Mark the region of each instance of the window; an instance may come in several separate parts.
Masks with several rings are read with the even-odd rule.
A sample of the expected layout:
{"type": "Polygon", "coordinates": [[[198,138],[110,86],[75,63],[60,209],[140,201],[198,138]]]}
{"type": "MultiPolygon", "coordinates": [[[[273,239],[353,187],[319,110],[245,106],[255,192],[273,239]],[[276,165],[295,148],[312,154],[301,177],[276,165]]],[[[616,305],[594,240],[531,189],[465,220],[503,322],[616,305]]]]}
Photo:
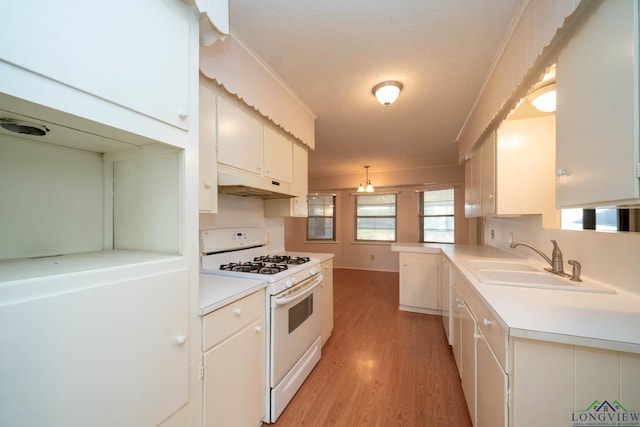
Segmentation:
{"type": "Polygon", "coordinates": [[[324,195],[314,194],[308,196],[307,238],[307,240],[326,240],[335,241],[335,228],[336,224],[335,211],[335,195],[324,195]]]}
{"type": "Polygon", "coordinates": [[[396,241],[396,194],[384,193],[375,193],[377,194],[359,195],[355,195],[356,229],[356,241],[396,241]]]}
{"type": "Polygon", "coordinates": [[[599,208],[583,209],[578,208],[574,209],[561,209],[561,228],[569,230],[584,230],[615,231],[640,231],[640,218],[638,209],[608,208],[599,208]]]}
{"type": "Polygon", "coordinates": [[[454,243],[454,188],[420,192],[420,242],[449,243],[454,243]]]}

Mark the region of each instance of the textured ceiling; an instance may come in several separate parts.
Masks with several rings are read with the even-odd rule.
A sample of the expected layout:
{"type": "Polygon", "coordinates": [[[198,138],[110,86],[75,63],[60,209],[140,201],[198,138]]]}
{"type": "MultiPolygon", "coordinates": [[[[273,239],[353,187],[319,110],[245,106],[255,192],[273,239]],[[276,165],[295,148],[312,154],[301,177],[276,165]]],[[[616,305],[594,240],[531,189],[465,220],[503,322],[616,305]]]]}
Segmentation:
{"type": "Polygon", "coordinates": [[[510,26],[525,0],[324,0],[230,0],[230,19],[232,31],[288,85],[316,115],[316,150],[309,155],[309,176],[319,176],[361,173],[363,165],[371,165],[371,172],[378,171],[455,164],[457,159],[455,139],[478,94],[510,26]],[[380,105],[370,91],[373,86],[383,80],[400,80],[404,87],[397,102],[388,107],[380,105]]]}

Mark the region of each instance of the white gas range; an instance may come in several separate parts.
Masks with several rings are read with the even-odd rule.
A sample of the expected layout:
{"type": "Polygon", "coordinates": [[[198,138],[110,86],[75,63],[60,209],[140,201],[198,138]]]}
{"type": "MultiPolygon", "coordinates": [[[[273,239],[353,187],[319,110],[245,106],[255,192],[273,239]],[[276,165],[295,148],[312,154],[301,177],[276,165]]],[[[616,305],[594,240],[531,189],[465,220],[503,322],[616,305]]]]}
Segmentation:
{"type": "Polygon", "coordinates": [[[320,296],[319,287],[323,280],[318,259],[302,256],[276,254],[270,255],[265,253],[269,238],[265,228],[226,228],[201,231],[201,273],[263,280],[267,282],[266,317],[269,338],[268,343],[267,413],[263,421],[271,423],[276,420],[319,360],[321,355],[320,318],[320,296]]]}

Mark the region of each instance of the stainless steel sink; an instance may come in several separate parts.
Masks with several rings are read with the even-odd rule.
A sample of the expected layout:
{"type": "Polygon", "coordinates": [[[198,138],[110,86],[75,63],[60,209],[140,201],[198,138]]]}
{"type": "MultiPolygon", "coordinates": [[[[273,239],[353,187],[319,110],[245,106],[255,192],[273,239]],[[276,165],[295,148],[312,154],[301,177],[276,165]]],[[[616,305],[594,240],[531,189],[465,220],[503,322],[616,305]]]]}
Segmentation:
{"type": "Polygon", "coordinates": [[[580,282],[572,281],[568,278],[555,275],[527,262],[519,261],[491,259],[467,259],[462,262],[467,266],[476,279],[482,283],[490,285],[510,286],[536,288],[599,293],[605,293],[616,294],[614,290],[598,282],[585,278],[580,282]]]}

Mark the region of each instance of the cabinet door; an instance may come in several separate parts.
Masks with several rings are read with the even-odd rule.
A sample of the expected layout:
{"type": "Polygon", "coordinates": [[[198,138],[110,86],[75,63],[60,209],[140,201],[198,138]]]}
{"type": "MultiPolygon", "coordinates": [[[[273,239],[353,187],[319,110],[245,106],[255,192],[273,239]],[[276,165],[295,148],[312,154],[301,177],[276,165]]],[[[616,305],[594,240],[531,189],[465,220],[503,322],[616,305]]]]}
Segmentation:
{"type": "MultiPolygon", "coordinates": [[[[3,43],[0,49],[0,58],[7,63],[70,88],[108,102],[113,106],[122,107],[183,129],[189,129],[189,85],[193,80],[189,65],[198,59],[190,56],[190,26],[198,27],[192,11],[178,1],[157,2],[153,0],[94,2],[71,0],[52,2],[44,0],[31,0],[27,2],[14,2],[4,5],[0,20],[0,39],[21,42],[3,43]]],[[[66,100],[50,98],[55,94],[39,93],[34,95],[23,89],[30,86],[5,80],[11,87],[10,94],[59,109],[66,100]]],[[[70,113],[87,118],[86,104],[78,102],[70,113]]],[[[105,115],[100,121],[110,124],[113,117],[105,115]]]]}
{"type": "Polygon", "coordinates": [[[321,287],[321,333],[323,346],[331,334],[333,327],[333,260],[329,260],[322,263],[321,270],[324,278],[321,287]]]}
{"type": "Polygon", "coordinates": [[[508,120],[503,122],[497,132],[497,143],[495,155],[495,213],[509,215],[532,214],[546,213],[550,215],[555,215],[555,182],[554,178],[555,166],[555,117],[551,115],[517,120],[508,120]]]}
{"type": "Polygon", "coordinates": [[[264,126],[264,175],[279,181],[284,182],[292,183],[293,179],[293,144],[287,137],[268,126],[264,126]]]}
{"type": "Polygon", "coordinates": [[[439,267],[441,256],[440,254],[399,253],[400,263],[400,306],[411,310],[411,308],[436,310],[440,308],[439,303],[439,267]]]}
{"type": "Polygon", "coordinates": [[[464,308],[464,302],[460,293],[454,283],[452,283],[452,299],[453,297],[452,306],[452,311],[453,321],[452,323],[453,329],[450,336],[452,348],[458,371],[460,377],[462,377],[462,346],[461,342],[462,322],[462,311],[464,308]]]}
{"type": "Polygon", "coordinates": [[[481,181],[480,185],[481,189],[481,211],[482,215],[488,215],[496,213],[496,133],[494,130],[481,145],[481,181]]]}
{"type": "Polygon", "coordinates": [[[265,415],[266,403],[266,388],[264,319],[263,317],[204,354],[204,391],[203,396],[204,426],[208,427],[227,426],[258,426],[265,415]]]}
{"type": "MultiPolygon", "coordinates": [[[[188,318],[189,307],[188,270],[184,269],[98,286],[90,283],[83,289],[0,307],[0,339],[3,344],[0,354],[0,396],[0,426],[156,426],[189,401],[188,318]]],[[[67,280],[74,281],[72,273],[67,280]]]]}
{"type": "Polygon", "coordinates": [[[307,199],[308,187],[308,149],[305,145],[298,143],[293,143],[293,170],[294,174],[293,179],[293,191],[297,196],[292,201],[292,216],[307,217],[308,215],[308,203],[307,199]]]}
{"type": "Polygon", "coordinates": [[[491,351],[486,341],[481,336],[477,341],[477,422],[476,427],[503,427],[507,425],[507,418],[508,414],[507,409],[507,396],[508,378],[491,351]]]}
{"type": "Polygon", "coordinates": [[[230,100],[221,96],[217,96],[217,117],[218,145],[217,150],[218,162],[244,170],[261,176],[263,172],[263,126],[261,122],[246,111],[239,105],[240,101],[230,100]]]}
{"type": "Polygon", "coordinates": [[[465,166],[465,217],[475,217],[481,215],[482,169],[481,150],[478,150],[471,158],[466,161],[465,166]]]}
{"type": "Polygon", "coordinates": [[[476,321],[465,303],[460,310],[460,324],[461,328],[460,332],[461,360],[461,374],[462,386],[469,412],[474,425],[476,418],[476,325],[476,321]]]}
{"type": "Polygon", "coordinates": [[[200,82],[199,143],[199,210],[203,212],[217,213],[217,157],[215,147],[216,147],[217,127],[216,104],[216,95],[211,86],[213,83],[202,78],[200,82]]]}
{"type": "Polygon", "coordinates": [[[450,345],[452,344],[452,314],[451,312],[452,308],[450,274],[451,265],[449,260],[443,256],[442,259],[442,267],[440,277],[440,307],[442,311],[442,319],[444,328],[450,345]]]}
{"type": "Polygon", "coordinates": [[[637,127],[638,123],[638,86],[637,64],[638,59],[637,18],[637,1],[604,1],[581,25],[559,53],[556,82],[558,95],[557,110],[557,146],[556,150],[557,186],[557,207],[584,207],[615,204],[639,198],[638,165],[639,160],[637,127]]]}

